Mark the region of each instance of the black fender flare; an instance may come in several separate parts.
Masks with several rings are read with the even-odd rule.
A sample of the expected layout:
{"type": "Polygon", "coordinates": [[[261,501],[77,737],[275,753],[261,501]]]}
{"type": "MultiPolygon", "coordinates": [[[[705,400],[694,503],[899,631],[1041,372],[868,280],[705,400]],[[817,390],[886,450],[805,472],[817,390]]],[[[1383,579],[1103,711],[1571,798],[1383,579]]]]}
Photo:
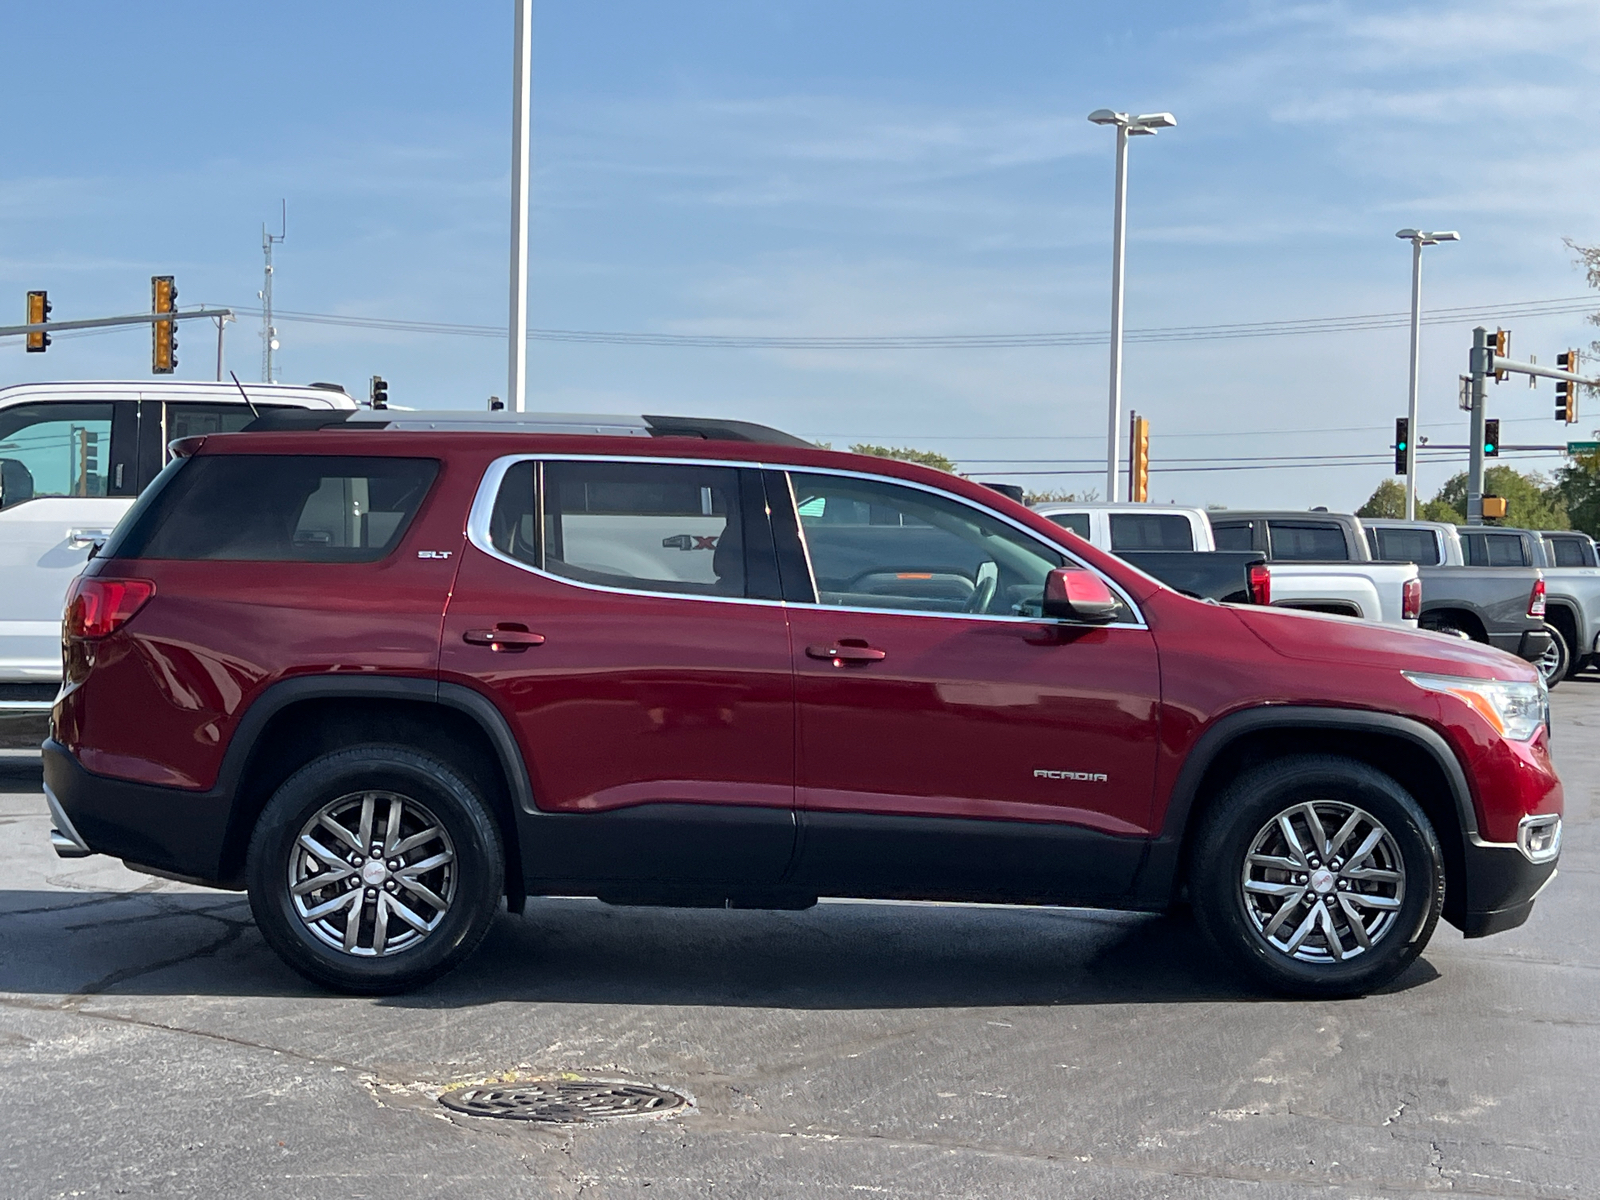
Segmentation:
{"type": "Polygon", "coordinates": [[[303,675],[278,681],[265,688],[247,707],[233,733],[214,787],[207,793],[226,801],[228,812],[224,845],[234,845],[240,835],[238,799],[240,787],[260,738],[273,718],[290,706],[308,700],[347,699],[383,699],[438,704],[461,712],[478,725],[492,746],[511,799],[507,883],[508,904],[519,912],[525,896],[521,869],[521,820],[537,811],[527,765],[507,719],[490,699],[467,686],[423,677],[368,675],[303,675]]]}
{"type": "Polygon", "coordinates": [[[1140,908],[1164,909],[1170,905],[1181,866],[1180,857],[1200,784],[1208,770],[1228,746],[1243,736],[1267,730],[1328,730],[1375,734],[1402,739],[1424,750],[1439,768],[1449,786],[1464,845],[1479,840],[1476,812],[1464,769],[1444,738],[1422,722],[1395,714],[1363,710],[1313,706],[1267,705],[1230,713],[1210,725],[1190,748],[1171,791],[1160,833],[1151,841],[1133,890],[1140,908]]]}

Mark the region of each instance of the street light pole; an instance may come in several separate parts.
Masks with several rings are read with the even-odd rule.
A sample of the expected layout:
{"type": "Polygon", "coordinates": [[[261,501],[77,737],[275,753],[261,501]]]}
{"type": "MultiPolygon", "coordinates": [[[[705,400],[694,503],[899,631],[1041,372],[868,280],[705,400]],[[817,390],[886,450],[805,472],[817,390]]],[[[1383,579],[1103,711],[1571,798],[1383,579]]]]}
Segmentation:
{"type": "Polygon", "coordinates": [[[515,14],[514,92],[512,138],[512,198],[510,264],[510,296],[508,330],[508,397],[513,411],[524,411],[526,407],[527,357],[528,213],[530,129],[531,21],[531,0],[514,0],[515,14]]]}
{"type": "Polygon", "coordinates": [[[1124,278],[1126,195],[1126,179],[1128,132],[1126,123],[1120,123],[1117,128],[1111,329],[1110,338],[1108,436],[1106,501],[1114,504],[1119,499],[1117,491],[1120,480],[1120,464],[1119,441],[1121,418],[1121,381],[1124,302],[1123,298],[1124,278]]]}
{"type": "Polygon", "coordinates": [[[1403,228],[1395,237],[1411,241],[1413,248],[1410,339],[1410,360],[1406,457],[1405,520],[1416,520],[1416,453],[1419,442],[1419,417],[1418,410],[1422,247],[1446,241],[1459,241],[1459,233],[1452,231],[1428,232],[1403,228]]]}
{"type": "Polygon", "coordinates": [[[1152,135],[1160,128],[1175,127],[1176,121],[1170,112],[1132,116],[1101,108],[1087,117],[1092,123],[1115,126],[1117,130],[1113,249],[1112,308],[1110,348],[1106,494],[1109,503],[1119,499],[1120,467],[1121,385],[1122,361],[1127,149],[1129,136],[1152,135]]]}

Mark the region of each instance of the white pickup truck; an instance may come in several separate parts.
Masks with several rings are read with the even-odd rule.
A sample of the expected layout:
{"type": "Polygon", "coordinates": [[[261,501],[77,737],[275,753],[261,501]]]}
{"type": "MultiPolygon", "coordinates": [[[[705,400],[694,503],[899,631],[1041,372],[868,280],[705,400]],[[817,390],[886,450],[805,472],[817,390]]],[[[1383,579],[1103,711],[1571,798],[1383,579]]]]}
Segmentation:
{"type": "Polygon", "coordinates": [[[1304,512],[1266,513],[1215,512],[1175,505],[1050,502],[1034,506],[1039,513],[1109,552],[1255,550],[1271,562],[1271,603],[1276,606],[1367,619],[1416,629],[1422,599],[1419,573],[1414,564],[1372,562],[1357,519],[1348,515],[1304,512]]]}
{"type": "MultiPolygon", "coordinates": [[[[0,581],[0,747],[38,747],[61,677],[60,625],[66,592],[88,557],[167,461],[169,443],[187,436],[241,429],[254,415],[233,383],[158,381],[39,383],[0,387],[0,581]]],[[[355,409],[355,401],[335,385],[296,386],[252,383],[245,388],[258,410],[289,408],[355,409]]]]}

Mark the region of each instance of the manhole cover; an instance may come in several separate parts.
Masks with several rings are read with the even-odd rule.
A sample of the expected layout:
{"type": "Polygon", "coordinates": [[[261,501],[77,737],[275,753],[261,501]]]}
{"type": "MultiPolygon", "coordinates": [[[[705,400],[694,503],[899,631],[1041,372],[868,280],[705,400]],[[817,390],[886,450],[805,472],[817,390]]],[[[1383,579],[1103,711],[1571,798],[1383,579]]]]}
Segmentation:
{"type": "Polygon", "coordinates": [[[453,1110],[471,1115],[548,1123],[580,1123],[637,1116],[670,1114],[689,1105],[688,1098],[672,1091],[643,1084],[585,1080],[538,1080],[513,1083],[494,1083],[458,1088],[440,1095],[440,1102],[453,1110]]]}

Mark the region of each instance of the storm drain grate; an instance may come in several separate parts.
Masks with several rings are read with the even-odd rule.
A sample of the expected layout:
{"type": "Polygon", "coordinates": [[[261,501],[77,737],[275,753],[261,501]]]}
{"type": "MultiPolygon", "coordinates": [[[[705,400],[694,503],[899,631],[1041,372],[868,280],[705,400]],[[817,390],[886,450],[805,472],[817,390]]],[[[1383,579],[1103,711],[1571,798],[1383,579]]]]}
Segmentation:
{"type": "Polygon", "coordinates": [[[439,1101],[452,1110],[478,1116],[548,1123],[581,1123],[630,1117],[666,1115],[689,1106],[688,1098],[673,1091],[644,1084],[585,1080],[539,1080],[510,1083],[481,1084],[458,1088],[440,1095],[439,1101]]]}

